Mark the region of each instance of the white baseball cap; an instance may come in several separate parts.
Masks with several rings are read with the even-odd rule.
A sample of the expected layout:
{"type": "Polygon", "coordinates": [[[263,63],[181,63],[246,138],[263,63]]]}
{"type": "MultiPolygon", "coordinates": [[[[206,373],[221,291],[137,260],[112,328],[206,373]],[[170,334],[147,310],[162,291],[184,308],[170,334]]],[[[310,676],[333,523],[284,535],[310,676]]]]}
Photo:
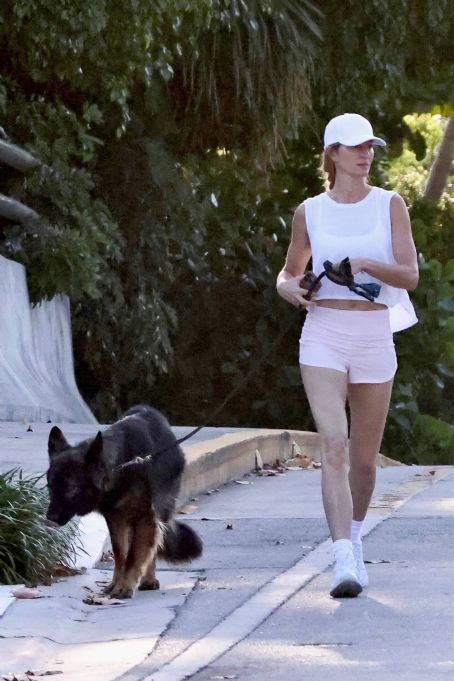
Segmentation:
{"type": "Polygon", "coordinates": [[[325,150],[330,145],[338,143],[348,146],[355,146],[367,141],[372,141],[375,146],[386,146],[386,142],[381,138],[374,136],[372,127],[369,121],[364,117],[358,114],[352,113],[345,113],[335,117],[329,121],[325,129],[324,138],[324,146],[325,150]]]}

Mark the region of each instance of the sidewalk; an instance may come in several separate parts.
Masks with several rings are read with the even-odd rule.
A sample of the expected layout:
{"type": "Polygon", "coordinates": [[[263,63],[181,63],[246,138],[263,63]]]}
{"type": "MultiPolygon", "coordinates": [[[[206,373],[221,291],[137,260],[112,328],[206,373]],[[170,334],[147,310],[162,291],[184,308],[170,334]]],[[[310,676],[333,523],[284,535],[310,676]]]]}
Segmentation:
{"type": "MultiPolygon", "coordinates": [[[[454,469],[450,467],[418,467],[392,466],[379,469],[377,486],[366,529],[365,548],[374,561],[370,566],[371,588],[349,607],[328,599],[330,546],[320,498],[320,470],[290,471],[279,477],[240,476],[254,467],[256,448],[265,459],[287,458],[295,440],[311,454],[317,449],[314,435],[275,431],[229,432],[207,429],[206,438],[184,448],[189,464],[182,501],[197,497],[189,515],[179,516],[202,534],[206,548],[201,559],[177,571],[161,563],[157,569],[162,588],[156,592],[139,592],[134,599],[119,605],[91,606],[82,601],[89,593],[99,593],[101,582],[109,580],[112,564],[95,565],[106,536],[103,520],[88,516],[84,525],[92,557],[86,573],[40,589],[44,598],[29,601],[10,599],[10,587],[0,587],[0,676],[30,670],[56,672],[63,681],[152,681],[179,681],[189,676],[196,681],[221,678],[273,681],[307,678],[324,680],[335,671],[339,679],[394,678],[416,681],[446,679],[454,673],[453,616],[449,603],[454,557],[452,531],[454,516],[454,469]],[[416,674],[423,646],[428,658],[425,675],[416,674]],[[231,482],[216,493],[202,494],[233,478],[246,484],[231,482]],[[265,641],[272,654],[261,668],[265,641]],[[412,660],[410,633],[419,643],[412,660]],[[306,613],[296,627],[294,612],[306,613]],[[402,674],[392,672],[398,662],[402,674]],[[411,614],[411,626],[404,623],[411,614]]],[[[50,426],[34,424],[32,433],[19,424],[0,424],[1,471],[18,465],[29,472],[47,468],[46,440],[50,426]]],[[[63,428],[71,442],[93,434],[92,427],[70,426],[63,428]]]]}

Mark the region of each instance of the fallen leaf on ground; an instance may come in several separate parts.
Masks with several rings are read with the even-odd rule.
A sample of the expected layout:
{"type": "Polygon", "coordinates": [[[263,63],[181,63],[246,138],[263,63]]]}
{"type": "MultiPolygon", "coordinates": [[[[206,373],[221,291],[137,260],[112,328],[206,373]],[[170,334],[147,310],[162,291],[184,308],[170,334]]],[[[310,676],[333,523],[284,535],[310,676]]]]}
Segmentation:
{"type": "Polygon", "coordinates": [[[190,514],[197,510],[197,506],[195,505],[194,505],[187,504],[180,508],[179,513],[182,514],[190,514]]]}
{"type": "Polygon", "coordinates": [[[234,524],[230,523],[228,524],[227,524],[225,529],[229,530],[233,530],[233,525],[234,524]]]}
{"type": "Polygon", "coordinates": [[[380,559],[372,560],[374,559],[370,560],[364,560],[364,563],[371,564],[382,564],[399,563],[403,563],[406,561],[400,560],[401,561],[394,560],[380,559]]]}
{"type": "Polygon", "coordinates": [[[298,444],[294,441],[292,443],[292,457],[301,454],[301,450],[298,444]]]}
{"type": "Polygon", "coordinates": [[[267,470],[273,470],[277,472],[278,473],[285,473],[285,463],[279,459],[276,459],[274,463],[272,464],[264,464],[264,469],[267,470]]]}
{"type": "Polygon", "coordinates": [[[110,562],[114,561],[114,556],[112,550],[104,551],[101,557],[101,562],[110,562]]]}
{"type": "Polygon", "coordinates": [[[54,578],[57,577],[72,576],[81,575],[86,573],[86,567],[80,568],[80,569],[58,564],[53,569],[52,573],[54,578]]]}
{"type": "Polygon", "coordinates": [[[19,599],[35,599],[43,597],[42,593],[36,588],[30,588],[24,587],[15,590],[11,592],[13,596],[19,599]]]}
{"type": "Polygon", "coordinates": [[[302,454],[297,454],[295,457],[287,461],[286,462],[286,467],[294,466],[305,469],[312,467],[313,461],[311,458],[306,455],[302,454]]]}
{"type": "Polygon", "coordinates": [[[90,605],[124,605],[124,601],[119,599],[104,597],[94,596],[90,596],[82,600],[84,603],[90,605]]]}

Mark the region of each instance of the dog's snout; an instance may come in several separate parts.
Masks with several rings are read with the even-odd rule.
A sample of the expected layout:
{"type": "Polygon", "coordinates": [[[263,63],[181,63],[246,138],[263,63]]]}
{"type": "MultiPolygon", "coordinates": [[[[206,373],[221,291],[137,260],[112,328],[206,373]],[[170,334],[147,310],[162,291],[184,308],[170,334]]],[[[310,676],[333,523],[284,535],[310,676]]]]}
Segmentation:
{"type": "Polygon", "coordinates": [[[58,513],[54,511],[50,510],[49,510],[46,515],[46,524],[51,527],[57,527],[62,525],[62,519],[58,513]]]}
{"type": "Polygon", "coordinates": [[[48,527],[53,528],[59,527],[59,525],[57,521],[53,519],[52,519],[47,516],[45,522],[45,523],[48,527]]]}

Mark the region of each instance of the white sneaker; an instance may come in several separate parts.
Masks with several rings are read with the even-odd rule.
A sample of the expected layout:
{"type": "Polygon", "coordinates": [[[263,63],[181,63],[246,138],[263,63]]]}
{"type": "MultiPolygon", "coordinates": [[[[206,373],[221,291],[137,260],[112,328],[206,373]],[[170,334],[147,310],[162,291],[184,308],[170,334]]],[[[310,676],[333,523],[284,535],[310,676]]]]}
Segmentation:
{"type": "Polygon", "coordinates": [[[361,586],[365,589],[369,584],[369,579],[367,571],[364,563],[362,546],[362,542],[352,542],[353,549],[353,553],[355,561],[358,580],[361,586]]]}
{"type": "Polygon", "coordinates": [[[361,593],[362,587],[358,579],[355,560],[351,542],[348,542],[349,546],[343,546],[342,549],[336,552],[336,561],[334,569],[334,580],[330,595],[334,598],[351,598],[355,597],[361,593]]]}

